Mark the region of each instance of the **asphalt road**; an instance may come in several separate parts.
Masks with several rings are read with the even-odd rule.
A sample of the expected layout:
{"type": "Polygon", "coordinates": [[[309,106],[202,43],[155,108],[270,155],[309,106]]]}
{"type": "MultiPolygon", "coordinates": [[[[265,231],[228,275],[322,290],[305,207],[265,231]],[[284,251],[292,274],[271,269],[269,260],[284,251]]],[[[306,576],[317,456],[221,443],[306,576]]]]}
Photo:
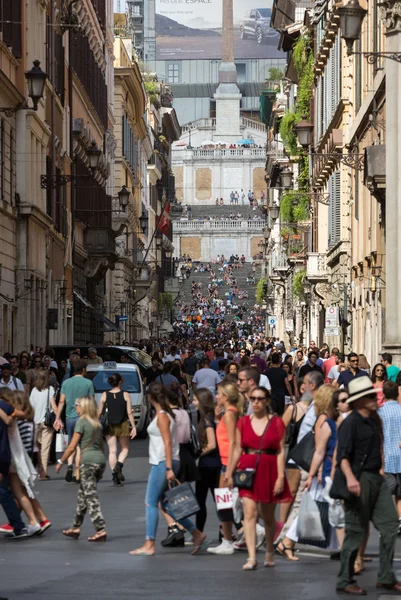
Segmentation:
{"type": "MultiPolygon", "coordinates": [[[[204,37],[200,36],[194,37],[166,37],[157,37],[156,46],[157,60],[167,60],[174,59],[178,60],[201,59],[217,59],[221,58],[222,52],[222,41],[221,37],[204,37]]],[[[234,49],[235,59],[250,59],[285,58],[285,54],[277,49],[279,38],[278,36],[269,38],[266,43],[260,45],[252,38],[241,40],[238,35],[234,41],[234,49]]]]}
{"type": "MultiPolygon", "coordinates": [[[[92,600],[146,598],[153,600],[260,600],[267,598],[307,600],[333,600],[338,597],[334,589],[338,563],[312,550],[301,553],[299,563],[291,563],[278,556],[275,568],[267,569],[260,566],[256,572],[243,573],[241,569],[247,555],[241,552],[231,556],[215,556],[208,554],[192,557],[190,547],[169,550],[158,547],[156,557],[131,557],[127,552],[143,544],[145,530],[144,499],[148,470],[146,441],[133,441],[125,471],[127,482],[123,488],[112,488],[109,469],[99,486],[101,503],[107,523],[108,539],[105,544],[89,544],[86,539],[92,532],[90,518],[86,518],[80,539],[76,541],[61,536],[61,529],[70,525],[74,515],[77,487],[64,482],[63,475],[57,474],[50,468],[51,481],[38,483],[39,498],[53,525],[43,536],[15,542],[0,539],[0,595],[11,600],[51,600],[67,598],[71,600],[85,598],[92,600]]],[[[375,593],[378,542],[377,535],[371,534],[369,551],[376,556],[359,582],[369,588],[369,596],[386,600],[394,596],[375,593]]],[[[211,504],[206,534],[212,539],[217,537],[217,520],[211,504]]],[[[165,535],[165,524],[159,523],[158,541],[165,535]]],[[[259,553],[259,562],[263,563],[263,552],[259,553]]],[[[401,569],[401,563],[397,561],[397,569],[401,569]]],[[[397,541],[399,556],[401,548],[397,541]]]]}

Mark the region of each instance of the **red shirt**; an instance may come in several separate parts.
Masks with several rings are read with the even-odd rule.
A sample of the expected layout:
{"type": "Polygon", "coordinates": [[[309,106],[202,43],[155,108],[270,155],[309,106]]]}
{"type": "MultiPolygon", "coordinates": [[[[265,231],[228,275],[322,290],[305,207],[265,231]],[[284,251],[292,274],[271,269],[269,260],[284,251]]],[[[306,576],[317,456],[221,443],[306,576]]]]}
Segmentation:
{"type": "Polygon", "coordinates": [[[323,371],[323,373],[325,377],[325,382],[328,383],[328,375],[331,368],[336,365],[336,358],[335,356],[331,356],[330,358],[323,362],[322,366],[321,367],[323,371]]]}

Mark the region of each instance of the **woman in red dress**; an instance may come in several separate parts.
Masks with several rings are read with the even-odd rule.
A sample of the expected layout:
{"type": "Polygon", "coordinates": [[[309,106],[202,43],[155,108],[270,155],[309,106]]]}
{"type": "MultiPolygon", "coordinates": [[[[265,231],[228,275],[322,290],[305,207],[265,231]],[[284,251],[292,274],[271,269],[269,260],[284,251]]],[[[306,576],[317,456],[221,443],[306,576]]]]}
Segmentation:
{"type": "Polygon", "coordinates": [[[277,503],[287,502],[292,499],[288,484],[285,477],[285,436],[286,430],[281,418],[270,412],[270,392],[264,388],[258,387],[253,390],[249,399],[252,404],[253,414],[240,419],[237,426],[235,449],[227,473],[228,484],[232,486],[232,476],[236,468],[241,469],[256,469],[252,490],[240,489],[240,496],[243,500],[244,516],[244,530],[249,556],[242,570],[255,570],[257,565],[256,556],[256,526],[259,509],[265,524],[266,540],[266,553],[264,563],[264,567],[274,567],[274,552],[273,545],[275,530],[275,508],[277,503]],[[256,468],[258,454],[260,459],[256,468]]]}

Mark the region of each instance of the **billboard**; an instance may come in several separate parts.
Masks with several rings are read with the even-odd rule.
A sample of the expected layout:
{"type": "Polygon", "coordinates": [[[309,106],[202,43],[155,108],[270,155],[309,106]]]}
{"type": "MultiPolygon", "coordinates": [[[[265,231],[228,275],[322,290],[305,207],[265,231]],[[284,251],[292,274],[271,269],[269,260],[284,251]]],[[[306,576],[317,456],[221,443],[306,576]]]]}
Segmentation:
{"type": "MultiPolygon", "coordinates": [[[[220,59],[222,55],[222,0],[156,0],[156,60],[220,59]]],[[[233,0],[234,18],[234,51],[235,59],[271,59],[283,58],[283,53],[277,50],[279,34],[270,27],[272,0],[233,0]]]]}

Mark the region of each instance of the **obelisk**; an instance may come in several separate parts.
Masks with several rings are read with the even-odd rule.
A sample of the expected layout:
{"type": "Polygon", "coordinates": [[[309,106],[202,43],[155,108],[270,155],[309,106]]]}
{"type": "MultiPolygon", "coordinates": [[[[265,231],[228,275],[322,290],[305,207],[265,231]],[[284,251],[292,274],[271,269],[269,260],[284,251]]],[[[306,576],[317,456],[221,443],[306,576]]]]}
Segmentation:
{"type": "Polygon", "coordinates": [[[240,127],[240,106],[241,94],[237,84],[237,73],[234,61],[234,29],[233,6],[233,0],[222,0],[222,60],[219,69],[219,85],[214,96],[216,100],[216,126],[215,135],[216,141],[220,140],[234,143],[239,140],[241,136],[240,127]]]}

